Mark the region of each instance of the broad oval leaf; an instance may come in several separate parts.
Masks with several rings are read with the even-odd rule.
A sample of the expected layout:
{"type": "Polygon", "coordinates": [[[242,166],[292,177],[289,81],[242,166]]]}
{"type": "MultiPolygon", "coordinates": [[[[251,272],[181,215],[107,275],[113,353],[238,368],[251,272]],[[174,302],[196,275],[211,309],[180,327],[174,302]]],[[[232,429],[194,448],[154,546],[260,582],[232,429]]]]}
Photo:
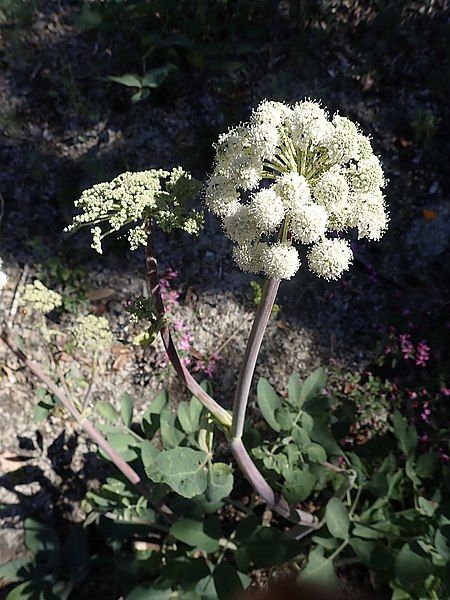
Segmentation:
{"type": "Polygon", "coordinates": [[[180,541],[188,545],[202,550],[207,553],[212,553],[219,549],[219,540],[221,536],[221,530],[216,530],[217,537],[211,535],[211,531],[208,530],[207,521],[201,520],[196,520],[188,518],[181,518],[172,525],[170,529],[170,534],[180,541]]]}
{"type": "Polygon", "coordinates": [[[125,74],[121,76],[108,76],[107,79],[125,86],[130,87],[141,88],[142,86],[141,79],[137,76],[133,74],[125,74]]]}
{"type": "Polygon", "coordinates": [[[326,374],[325,370],[321,366],[308,376],[302,385],[299,400],[299,408],[301,408],[305,402],[308,402],[315,398],[319,393],[325,386],[326,382],[326,374]]]}
{"type": "Polygon", "coordinates": [[[173,449],[160,452],[155,461],[155,472],[149,475],[154,481],[163,482],[170,486],[173,490],[184,497],[189,498],[202,494],[205,490],[207,486],[207,475],[205,467],[207,460],[207,454],[187,447],[178,447],[173,449]]]}
{"type": "Polygon", "coordinates": [[[124,392],[120,398],[120,406],[121,416],[124,423],[128,428],[132,420],[133,408],[133,396],[126,392],[124,392]]]}
{"type": "Polygon", "coordinates": [[[276,431],[279,432],[281,428],[275,417],[275,411],[281,407],[282,401],[268,381],[264,378],[260,378],[257,387],[257,399],[262,415],[270,427],[276,431]]]}
{"type": "Polygon", "coordinates": [[[346,539],[348,535],[350,523],[347,509],[339,498],[334,497],[331,498],[326,507],[325,514],[325,518],[328,529],[333,536],[342,539],[346,539]]]}
{"type": "Polygon", "coordinates": [[[310,581],[327,588],[336,589],[340,587],[340,582],[335,572],[332,560],[324,556],[324,548],[320,546],[310,552],[306,567],[301,572],[299,576],[299,581],[310,581]]]}

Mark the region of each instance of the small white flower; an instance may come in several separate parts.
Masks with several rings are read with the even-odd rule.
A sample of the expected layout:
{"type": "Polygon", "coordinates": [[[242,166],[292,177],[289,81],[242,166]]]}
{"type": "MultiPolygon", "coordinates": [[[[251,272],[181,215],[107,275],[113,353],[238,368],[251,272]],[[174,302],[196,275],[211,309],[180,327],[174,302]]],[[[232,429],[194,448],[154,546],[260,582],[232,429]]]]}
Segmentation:
{"type": "Polygon", "coordinates": [[[352,261],[353,254],[348,242],[344,239],[325,239],[313,245],[308,254],[308,260],[309,268],[320,277],[330,280],[338,279],[349,267],[352,261]]]}
{"type": "Polygon", "coordinates": [[[314,147],[323,144],[330,134],[332,130],[331,124],[328,120],[326,112],[320,106],[317,102],[309,101],[306,101],[295,104],[292,110],[292,114],[289,119],[289,123],[293,141],[295,145],[302,149],[306,149],[310,143],[314,147]]]}
{"type": "Polygon", "coordinates": [[[233,249],[233,257],[238,267],[243,271],[256,274],[262,270],[261,249],[262,244],[257,244],[245,243],[241,245],[235,245],[233,249]]]}
{"type": "Polygon", "coordinates": [[[373,240],[379,240],[387,229],[389,218],[386,208],[383,194],[379,189],[375,192],[363,194],[350,194],[350,207],[348,222],[348,226],[358,228],[358,235],[359,239],[366,238],[373,240]]]}
{"type": "Polygon", "coordinates": [[[322,174],[313,188],[313,194],[316,201],[324,207],[331,214],[338,213],[346,207],[348,200],[349,187],[345,177],[340,172],[339,168],[334,167],[322,174]]]}
{"type": "Polygon", "coordinates": [[[300,211],[304,205],[310,202],[311,196],[310,188],[305,177],[294,171],[281,175],[273,186],[280,197],[288,214],[293,217],[300,211]]]}
{"type": "Polygon", "coordinates": [[[237,210],[239,203],[238,201],[239,195],[235,186],[232,180],[223,175],[214,175],[209,179],[205,195],[205,202],[207,206],[216,216],[223,217],[228,216],[237,210]]]}
{"type": "Polygon", "coordinates": [[[374,155],[361,160],[354,165],[350,166],[346,171],[346,175],[352,190],[357,192],[366,193],[373,192],[379,188],[384,186],[385,182],[383,171],[379,159],[374,155]]]}
{"type": "Polygon", "coordinates": [[[358,154],[358,133],[357,126],[347,118],[335,115],[332,122],[335,127],[329,138],[326,145],[329,157],[335,163],[344,163],[353,158],[357,158],[358,154]]]}
{"type": "Polygon", "coordinates": [[[365,136],[359,132],[357,138],[357,145],[358,149],[357,152],[359,160],[369,158],[373,155],[373,151],[369,137],[365,136]]]}
{"type": "Polygon", "coordinates": [[[285,215],[283,203],[281,199],[273,188],[268,189],[264,188],[254,194],[248,208],[248,215],[252,221],[261,232],[268,233],[273,232],[282,221],[285,215]]]}
{"type": "Polygon", "coordinates": [[[226,234],[231,240],[239,244],[257,239],[260,234],[260,232],[251,216],[250,217],[248,206],[242,204],[237,211],[224,219],[223,223],[226,234]]]}
{"type": "Polygon", "coordinates": [[[291,279],[299,269],[300,265],[300,261],[298,253],[295,247],[287,243],[277,242],[273,244],[261,244],[261,260],[263,270],[267,277],[277,279],[291,279]]]}
{"type": "Polygon", "coordinates": [[[292,220],[291,227],[292,232],[295,238],[302,243],[307,244],[317,241],[322,238],[325,234],[328,218],[328,214],[323,206],[314,203],[310,203],[303,206],[292,220]]]}

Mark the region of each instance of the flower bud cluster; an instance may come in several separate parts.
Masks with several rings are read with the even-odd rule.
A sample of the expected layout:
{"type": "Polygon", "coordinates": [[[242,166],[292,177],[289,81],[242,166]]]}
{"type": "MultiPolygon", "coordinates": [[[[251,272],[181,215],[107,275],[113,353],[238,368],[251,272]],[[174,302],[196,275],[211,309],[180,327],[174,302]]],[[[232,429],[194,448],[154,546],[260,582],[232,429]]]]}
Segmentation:
{"type": "Polygon", "coordinates": [[[233,255],[237,264],[242,270],[254,273],[263,272],[267,277],[290,279],[301,265],[296,243],[311,245],[307,253],[309,268],[316,274],[327,279],[337,279],[352,263],[352,252],[349,243],[341,237],[347,230],[356,229],[359,238],[380,239],[389,223],[382,189],[386,182],[380,162],[373,152],[369,138],[361,133],[357,125],[347,118],[336,114],[331,119],[319,103],[307,100],[291,106],[281,103],[264,100],[254,111],[248,123],[242,124],[219,137],[214,170],[209,180],[205,195],[206,206],[221,219],[225,233],[235,244],[233,255]]]}
{"type": "Polygon", "coordinates": [[[152,217],[164,231],[169,232],[176,227],[192,234],[198,234],[203,224],[203,213],[187,207],[188,203],[200,190],[200,183],[180,167],[176,167],[171,172],[160,170],[150,170],[138,172],[125,172],[109,182],[100,183],[85,191],[74,204],[82,212],[74,217],[72,224],[67,227],[65,231],[72,231],[84,226],[89,226],[93,237],[92,248],[102,254],[102,240],[110,233],[125,229],[130,248],[134,250],[147,242],[146,221],[152,217]],[[106,230],[102,230],[101,224],[107,224],[106,230]]]}
{"type": "Polygon", "coordinates": [[[69,328],[68,332],[75,347],[86,354],[88,353],[101,351],[111,345],[113,341],[113,336],[108,321],[105,317],[99,317],[94,315],[80,316],[75,323],[69,328]]]}
{"type": "Polygon", "coordinates": [[[60,294],[49,289],[39,280],[36,280],[32,283],[26,285],[20,299],[20,304],[30,309],[43,314],[46,314],[59,307],[62,305],[62,297],[60,294]]]}

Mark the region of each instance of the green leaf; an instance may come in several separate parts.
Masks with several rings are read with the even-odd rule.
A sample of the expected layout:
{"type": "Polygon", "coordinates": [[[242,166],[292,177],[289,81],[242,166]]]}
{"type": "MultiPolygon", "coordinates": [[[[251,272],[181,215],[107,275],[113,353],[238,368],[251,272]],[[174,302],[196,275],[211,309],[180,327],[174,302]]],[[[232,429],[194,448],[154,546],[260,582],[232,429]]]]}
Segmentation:
{"type": "Polygon", "coordinates": [[[10,581],[16,581],[22,579],[24,579],[33,566],[29,558],[19,558],[7,562],[0,565],[0,580],[3,579],[10,581]]]}
{"type": "Polygon", "coordinates": [[[167,589],[163,589],[159,588],[156,584],[150,583],[148,584],[141,584],[137,586],[126,596],[126,600],[168,600],[173,598],[173,592],[171,588],[167,589]]]}
{"type": "MultiPolygon", "coordinates": [[[[243,569],[245,563],[253,562],[258,568],[262,568],[283,563],[289,561],[302,552],[304,547],[301,542],[291,539],[283,532],[273,527],[269,527],[259,526],[255,529],[252,525],[254,520],[247,517],[248,527],[247,535],[241,529],[239,538],[237,534],[235,539],[239,545],[240,554],[239,558],[242,562],[238,564],[239,568],[243,569]]],[[[236,560],[238,560],[238,556],[236,552],[236,560]]]]}
{"type": "Polygon", "coordinates": [[[174,69],[173,65],[168,65],[163,67],[152,69],[146,72],[146,73],[142,79],[142,87],[155,88],[159,87],[174,69]]]}
{"type": "Polygon", "coordinates": [[[216,529],[217,536],[212,536],[210,531],[208,531],[208,521],[203,521],[186,518],[181,518],[172,525],[170,529],[170,534],[180,541],[188,545],[202,550],[207,553],[212,553],[219,549],[219,540],[221,536],[221,531],[216,529]]]}
{"type": "MultiPolygon", "coordinates": [[[[156,323],[155,326],[152,326],[144,332],[143,331],[143,336],[137,343],[143,347],[147,347],[152,344],[156,336],[158,330],[156,323]]],[[[150,91],[146,88],[142,88],[130,97],[133,104],[141,101],[145,99],[150,95],[150,91]]],[[[136,343],[134,339],[132,343],[136,343]]]]}
{"type": "Polygon", "coordinates": [[[128,87],[141,88],[142,86],[141,79],[137,76],[133,74],[125,74],[121,76],[108,76],[107,79],[111,81],[115,82],[128,87]]]}
{"type": "Polygon", "coordinates": [[[395,436],[397,437],[399,447],[405,455],[408,455],[416,449],[418,438],[415,428],[409,425],[405,417],[403,417],[399,411],[395,411],[393,417],[393,424],[395,436]]]}
{"type": "Polygon", "coordinates": [[[418,545],[413,550],[413,545],[410,543],[405,543],[401,549],[395,560],[394,566],[395,572],[399,579],[403,582],[417,584],[425,581],[431,571],[431,563],[426,557],[416,552],[418,545]]]}
{"type": "Polygon", "coordinates": [[[324,462],[327,460],[327,456],[326,452],[322,446],[318,444],[312,444],[306,448],[306,453],[310,461],[315,462],[324,462]]]}
{"type": "Polygon", "coordinates": [[[36,588],[35,581],[31,580],[30,581],[26,581],[16,586],[10,591],[6,597],[6,600],[30,600],[30,598],[39,598],[43,597],[38,595],[41,590],[36,588]]]}
{"type": "Polygon", "coordinates": [[[341,455],[342,451],[331,434],[328,422],[328,414],[319,414],[314,416],[314,422],[312,430],[309,433],[312,440],[324,447],[328,455],[341,455]]]}
{"type": "Polygon", "coordinates": [[[183,400],[178,405],[177,413],[180,424],[183,429],[187,434],[192,433],[196,430],[198,423],[192,423],[191,418],[191,413],[190,408],[188,403],[183,400]]]}
{"type": "Polygon", "coordinates": [[[203,452],[184,447],[178,447],[173,449],[160,452],[155,461],[155,472],[157,472],[157,478],[154,473],[149,475],[153,480],[163,482],[170,486],[177,493],[187,498],[191,498],[204,492],[207,486],[207,475],[205,469],[205,465],[207,461],[207,454],[203,452]]]}
{"type": "Polygon", "coordinates": [[[369,541],[358,538],[353,538],[349,541],[351,546],[359,560],[360,560],[366,565],[370,567],[372,561],[371,557],[376,545],[374,541],[369,541]]]}
{"type": "Polygon", "coordinates": [[[349,530],[350,523],[347,509],[339,498],[333,496],[326,506],[325,513],[325,518],[328,529],[333,536],[342,539],[347,539],[349,530]]]}
{"type": "Polygon", "coordinates": [[[210,570],[204,558],[193,558],[185,556],[181,556],[173,557],[169,556],[166,564],[161,570],[161,577],[166,580],[170,581],[172,585],[177,583],[186,585],[198,582],[210,574],[210,570]]]}
{"type": "Polygon", "coordinates": [[[290,403],[296,407],[301,408],[300,397],[301,399],[301,390],[302,384],[299,375],[294,371],[289,378],[288,387],[288,398],[290,403]]]}
{"type": "Polygon", "coordinates": [[[340,582],[335,572],[332,560],[324,557],[324,549],[319,546],[309,553],[307,565],[301,572],[299,576],[299,581],[308,581],[327,588],[336,589],[340,588],[340,582]]]}
{"type": "Polygon", "coordinates": [[[317,396],[321,390],[325,387],[326,381],[326,374],[325,370],[321,366],[309,375],[301,387],[301,391],[299,401],[299,409],[304,405],[302,404],[309,402],[317,396]]]}
{"type": "Polygon", "coordinates": [[[126,392],[124,392],[120,398],[120,404],[121,416],[124,423],[128,428],[132,420],[133,410],[133,396],[126,392]]]}
{"type": "Polygon", "coordinates": [[[169,400],[167,391],[162,390],[152,401],[149,407],[145,413],[149,415],[156,414],[160,415],[163,410],[166,406],[169,400]]]}
{"type": "Polygon", "coordinates": [[[314,487],[317,480],[316,476],[309,471],[306,466],[302,469],[297,468],[287,472],[285,475],[285,482],[283,486],[283,494],[288,502],[292,504],[295,504],[304,500],[309,497],[314,487]]]}
{"type": "Polygon", "coordinates": [[[27,518],[24,523],[24,536],[25,546],[35,555],[39,554],[39,559],[50,567],[58,568],[60,560],[60,545],[58,537],[55,531],[46,525],[32,518],[27,518]]]}
{"type": "Polygon", "coordinates": [[[292,428],[292,424],[294,420],[295,416],[288,407],[282,406],[275,411],[275,419],[279,426],[281,430],[286,431],[290,431],[292,428]]]}
{"type": "Polygon", "coordinates": [[[271,428],[278,432],[280,431],[280,426],[276,420],[275,415],[275,411],[282,406],[282,401],[268,381],[264,378],[260,378],[257,387],[257,399],[262,415],[271,428]]]}
{"type": "MultiPolygon", "coordinates": [[[[121,455],[123,459],[129,462],[137,458],[138,455],[136,449],[139,443],[132,434],[117,432],[113,432],[107,434],[107,439],[113,449],[121,455]]],[[[102,455],[111,460],[103,451],[102,455]]]]}
{"type": "Polygon", "coordinates": [[[158,449],[157,449],[153,443],[147,440],[144,440],[141,445],[141,459],[145,470],[148,476],[150,476],[150,473],[153,473],[155,468],[155,460],[159,453],[158,449]]]}
{"type": "Polygon", "coordinates": [[[115,409],[110,403],[106,402],[100,402],[96,404],[95,408],[100,415],[107,420],[115,422],[118,420],[119,416],[115,409]]]}
{"type": "Polygon", "coordinates": [[[214,568],[213,576],[216,593],[219,600],[231,600],[237,597],[249,584],[251,580],[248,576],[236,570],[233,566],[228,563],[221,563],[214,568]]]}
{"type": "Polygon", "coordinates": [[[206,493],[209,500],[213,502],[218,502],[229,495],[233,488],[233,484],[234,480],[233,475],[233,470],[232,466],[221,462],[217,462],[212,464],[208,472],[208,485],[206,493]]]}
{"type": "Polygon", "coordinates": [[[439,458],[436,452],[431,451],[426,453],[419,456],[416,463],[416,473],[419,478],[423,479],[432,478],[439,464],[439,458]]]}
{"type": "Polygon", "coordinates": [[[436,549],[441,556],[448,561],[450,561],[450,525],[444,525],[436,532],[434,542],[436,549]]]}
{"type": "Polygon", "coordinates": [[[174,448],[180,445],[180,443],[185,439],[185,434],[176,427],[175,422],[175,415],[171,413],[167,406],[161,413],[160,430],[162,442],[165,448],[168,449],[174,448]]]}

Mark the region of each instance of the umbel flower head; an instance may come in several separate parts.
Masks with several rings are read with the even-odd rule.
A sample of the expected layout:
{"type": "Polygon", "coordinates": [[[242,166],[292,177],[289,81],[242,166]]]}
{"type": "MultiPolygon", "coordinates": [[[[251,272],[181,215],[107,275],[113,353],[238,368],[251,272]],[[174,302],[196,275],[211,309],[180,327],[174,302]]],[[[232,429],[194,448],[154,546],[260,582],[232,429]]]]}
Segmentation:
{"type": "Polygon", "coordinates": [[[83,352],[87,353],[99,351],[104,349],[111,345],[113,341],[113,336],[108,321],[105,317],[98,317],[94,315],[80,316],[75,323],[68,330],[73,342],[74,346],[83,352]]]}
{"type": "Polygon", "coordinates": [[[242,270],[253,273],[263,272],[268,278],[291,279],[301,264],[296,244],[309,245],[307,253],[309,268],[317,275],[329,280],[339,278],[352,262],[352,250],[344,235],[349,229],[356,229],[359,239],[379,240],[387,228],[388,216],[382,191],[386,182],[380,162],[373,152],[370,141],[351,120],[336,114],[331,118],[317,102],[306,100],[291,106],[281,103],[264,100],[254,111],[249,121],[220,136],[216,148],[215,166],[206,190],[205,201],[209,209],[221,219],[225,233],[235,244],[233,253],[236,263],[242,270]]]}
{"type": "Polygon", "coordinates": [[[203,224],[203,214],[195,209],[188,209],[187,204],[200,190],[201,184],[179,166],[170,172],[161,170],[149,170],[138,172],[125,172],[109,182],[100,183],[84,191],[75,205],[82,212],[74,217],[72,224],[67,227],[65,231],[73,231],[85,226],[89,226],[93,237],[92,248],[102,254],[102,240],[111,233],[124,229],[132,251],[147,242],[146,223],[147,219],[153,218],[164,231],[169,232],[176,227],[192,234],[198,234],[203,224]],[[102,229],[101,224],[106,224],[106,228],[102,229]]]}
{"type": "Polygon", "coordinates": [[[36,280],[32,283],[26,285],[20,299],[20,304],[42,314],[46,314],[59,307],[62,305],[62,297],[60,294],[49,289],[39,280],[36,280]]]}

